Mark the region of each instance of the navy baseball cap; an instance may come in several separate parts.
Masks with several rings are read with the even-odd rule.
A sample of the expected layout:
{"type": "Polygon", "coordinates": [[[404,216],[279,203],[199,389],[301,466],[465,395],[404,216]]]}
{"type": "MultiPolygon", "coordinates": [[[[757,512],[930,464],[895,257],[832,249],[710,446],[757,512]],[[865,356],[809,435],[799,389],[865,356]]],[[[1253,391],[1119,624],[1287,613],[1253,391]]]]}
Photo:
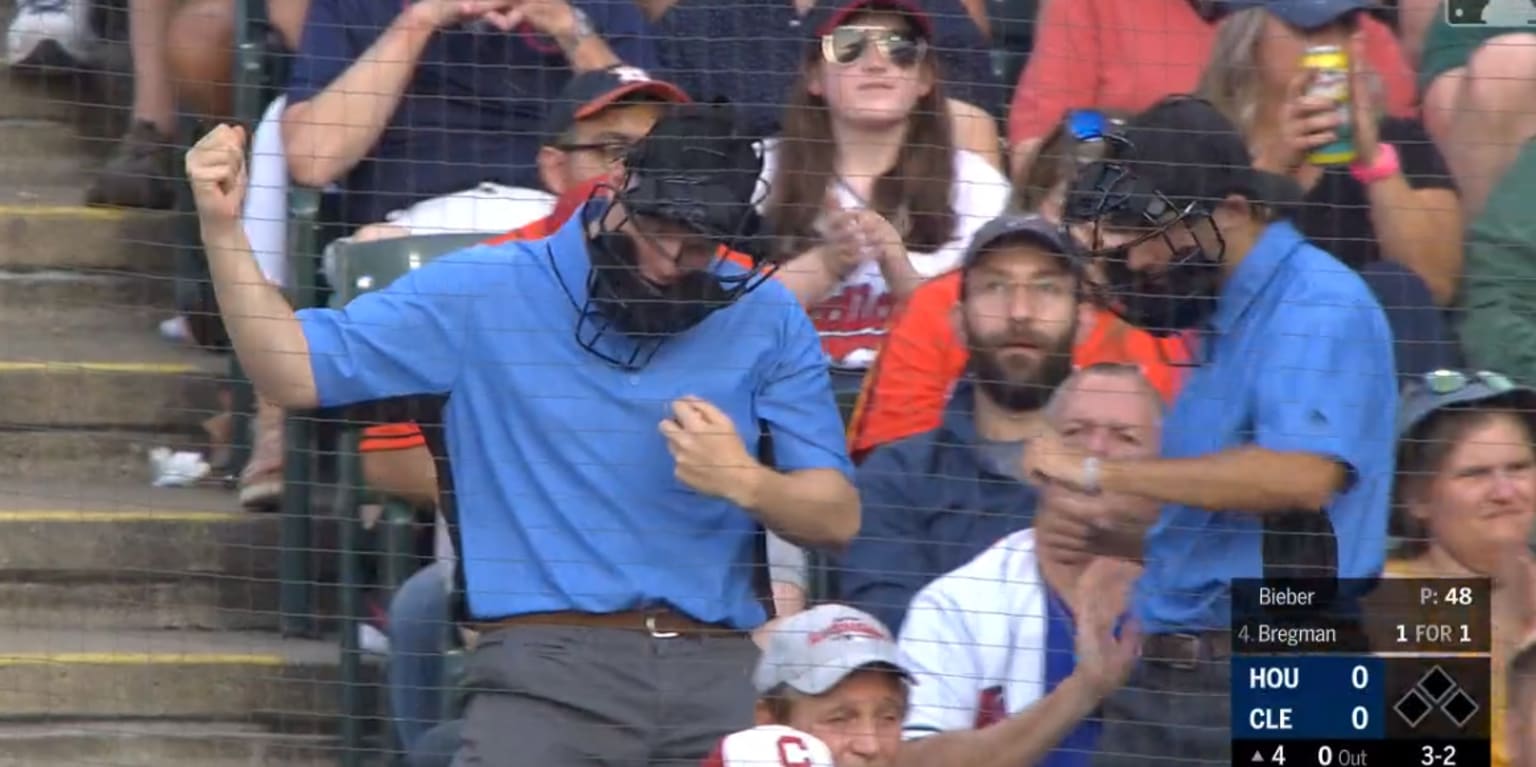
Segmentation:
{"type": "Polygon", "coordinates": [[[1400,438],[1408,437],[1434,414],[1449,408],[1483,405],[1510,407],[1530,419],[1536,419],[1536,389],[1517,384],[1506,376],[1491,371],[1467,371],[1443,369],[1429,372],[1409,380],[1404,384],[1398,412],[1398,433],[1400,438]]]}
{"type": "Polygon", "coordinates": [[[544,134],[546,142],[552,141],[567,131],[578,122],[593,116],[623,99],[636,96],[647,96],[657,101],[668,103],[687,103],[691,100],[683,89],[672,83],[652,78],[645,70],[632,66],[621,65],[604,69],[579,73],[572,76],[560,94],[550,105],[544,122],[544,134]]]}
{"type": "Polygon", "coordinates": [[[1032,244],[1067,258],[1071,267],[1076,271],[1081,265],[1060,226],[1038,214],[1026,213],[1004,213],[983,225],[974,235],[962,258],[962,269],[969,269],[977,264],[987,251],[1003,241],[1032,244]]]}
{"type": "Polygon", "coordinates": [[[1223,0],[1222,6],[1225,10],[1234,12],[1254,8],[1265,8],[1273,15],[1292,26],[1305,31],[1320,29],[1352,13],[1379,9],[1381,5],[1371,0],[1223,0]]]}
{"type": "Polygon", "coordinates": [[[818,40],[838,27],[848,23],[850,19],[859,14],[884,11],[897,13],[909,19],[918,35],[932,41],[934,33],[932,20],[916,3],[908,0],[834,0],[828,3],[817,3],[806,16],[804,27],[809,30],[813,40],[818,40]]]}

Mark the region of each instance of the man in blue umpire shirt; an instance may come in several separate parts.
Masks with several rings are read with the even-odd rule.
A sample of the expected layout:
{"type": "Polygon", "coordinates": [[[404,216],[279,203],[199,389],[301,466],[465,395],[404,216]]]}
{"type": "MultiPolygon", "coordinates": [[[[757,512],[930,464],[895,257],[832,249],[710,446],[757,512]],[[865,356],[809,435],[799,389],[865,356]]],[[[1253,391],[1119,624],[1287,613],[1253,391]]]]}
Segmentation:
{"type": "Polygon", "coordinates": [[[727,106],[677,106],[633,151],[610,199],[595,196],[549,239],[482,245],[442,257],[341,309],[292,310],[251,259],[238,217],[244,183],[243,130],[223,125],[197,144],[187,159],[216,291],[237,352],[258,391],[287,408],[327,407],[411,395],[446,395],[445,425],[458,513],[457,534],[468,618],[482,632],[465,680],[471,690],[458,765],[522,765],[694,763],[723,735],[752,725],[754,696],[749,676],[758,652],[746,633],[767,619],[755,586],[762,527],[804,547],[841,547],[859,528],[859,504],[820,344],[808,317],[756,253],[753,193],[761,165],[749,139],[738,137],[727,106]],[[754,459],[763,431],[772,436],[773,468],[754,459]]]}
{"type": "MultiPolygon", "coordinates": [[[[1145,570],[1132,600],[1146,632],[1141,663],[1126,688],[1104,704],[1105,726],[1094,765],[1146,765],[1150,756],[1182,763],[1229,762],[1231,579],[1268,577],[1371,578],[1383,569],[1392,474],[1396,392],[1392,339],[1382,308],[1359,276],[1305,240],[1283,215],[1300,193],[1288,181],[1257,172],[1239,134],[1209,103],[1187,97],[1170,97],[1130,121],[1104,160],[1084,168],[1068,200],[1068,219],[1088,231],[1109,300],[1127,320],[1153,333],[1186,333],[1195,365],[1165,424],[1162,458],[1151,460],[1101,460],[1067,449],[1054,434],[1034,442],[1024,456],[1025,470],[1035,483],[1053,483],[1078,492],[1136,495],[1166,504],[1145,542],[1145,570]]],[[[1085,542],[1115,523],[1084,512],[1078,528],[1085,542]]]]}

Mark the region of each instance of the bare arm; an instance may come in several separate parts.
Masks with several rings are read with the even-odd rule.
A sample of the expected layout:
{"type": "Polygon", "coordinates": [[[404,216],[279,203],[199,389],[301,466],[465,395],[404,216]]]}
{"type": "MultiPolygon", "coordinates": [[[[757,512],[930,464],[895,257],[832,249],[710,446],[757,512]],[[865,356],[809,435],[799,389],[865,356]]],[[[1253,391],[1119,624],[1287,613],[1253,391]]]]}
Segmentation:
{"type": "Polygon", "coordinates": [[[954,99],[949,99],[948,104],[955,143],[958,148],[970,151],[984,158],[999,171],[1003,171],[1002,141],[996,120],[984,110],[972,104],[954,99]]]}
{"type": "Polygon", "coordinates": [[[777,270],[775,275],[796,297],[801,305],[808,308],[823,302],[836,288],[846,276],[834,270],[832,260],[828,255],[826,246],[816,246],[790,260],[777,270]]]}
{"type": "Polygon", "coordinates": [[[336,181],[362,160],[377,142],[400,103],[424,49],[437,27],[434,5],[430,0],[409,6],[359,58],[338,77],[310,100],[288,106],[282,117],[282,133],[291,177],[300,184],[319,187],[336,181]]]}
{"type": "Polygon", "coordinates": [[[429,450],[423,446],[400,450],[384,450],[364,452],[361,457],[363,480],[368,487],[384,494],[398,497],[418,508],[431,508],[437,506],[438,490],[436,464],[429,450]]]}
{"type": "Polygon", "coordinates": [[[1098,706],[1101,700],[1087,681],[1074,675],[1061,683],[1056,689],[1021,713],[993,726],[978,730],[960,730],[943,732],[925,738],[904,742],[898,752],[893,767],[1022,767],[1039,764],[1062,739],[1098,706]]]}
{"type": "Polygon", "coordinates": [[[1349,474],[1340,463],[1324,456],[1298,452],[1280,452],[1259,447],[1247,446],[1195,458],[1109,461],[1102,463],[1100,485],[1105,492],[1130,494],[1162,502],[1212,510],[1235,510],[1257,513],[1321,511],[1345,485],[1349,474]]]}
{"type": "Polygon", "coordinates": [[[241,225],[237,221],[233,227],[204,225],[202,235],[216,297],[230,339],[245,373],[261,396],[282,407],[292,409],[311,408],[317,406],[317,391],[310,363],[308,344],[294,311],[279,289],[267,281],[253,257],[250,244],[241,225]]]}
{"type": "Polygon", "coordinates": [[[599,70],[618,65],[622,62],[600,35],[592,34],[577,38],[569,34],[561,34],[556,37],[573,71],[584,72],[599,70]]]}
{"type": "Polygon", "coordinates": [[[1439,305],[1449,305],[1454,299],[1462,269],[1463,255],[1462,245],[1463,229],[1459,202],[1455,193],[1444,189],[1412,189],[1404,175],[1399,174],[1367,186],[1367,193],[1370,203],[1370,216],[1383,256],[1409,268],[1424,280],[1439,305]]]}
{"type": "Polygon", "coordinates": [[[786,540],[797,545],[819,548],[842,548],[854,538],[860,528],[860,501],[856,489],[841,472],[833,469],[811,469],[789,472],[780,472],[760,464],[749,473],[732,500],[786,540]]]}

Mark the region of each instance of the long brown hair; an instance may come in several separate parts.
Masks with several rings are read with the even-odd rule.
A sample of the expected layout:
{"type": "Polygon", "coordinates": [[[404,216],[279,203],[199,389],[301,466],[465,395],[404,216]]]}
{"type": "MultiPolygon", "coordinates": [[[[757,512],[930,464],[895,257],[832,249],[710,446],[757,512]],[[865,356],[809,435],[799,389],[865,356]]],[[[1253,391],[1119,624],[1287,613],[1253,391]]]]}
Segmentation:
{"type": "MultiPolygon", "coordinates": [[[[909,250],[920,252],[935,251],[953,239],[956,220],[951,198],[956,178],[955,146],[935,51],[931,49],[918,66],[926,68],[933,87],[915,103],[895,166],[874,181],[869,206],[896,226],[909,250]]],[[[809,51],[784,113],[775,170],[771,178],[766,215],[782,254],[795,255],[820,242],[816,229],[834,173],[837,147],[833,137],[830,110],[824,98],[813,94],[808,84],[822,65],[818,48],[809,51]]]]}
{"type": "MultiPolygon", "coordinates": [[[[1218,25],[1212,54],[1202,72],[1195,94],[1207,100],[1234,124],[1245,138],[1251,139],[1260,116],[1259,107],[1263,92],[1263,74],[1259,61],[1259,54],[1265,32],[1269,12],[1264,8],[1250,8],[1229,14],[1218,25]]],[[[1379,73],[1365,65],[1364,82],[1370,93],[1370,103],[1380,110],[1385,103],[1385,89],[1379,73]]],[[[1357,28],[1358,19],[1352,18],[1347,23],[1351,29],[1357,28]]]]}

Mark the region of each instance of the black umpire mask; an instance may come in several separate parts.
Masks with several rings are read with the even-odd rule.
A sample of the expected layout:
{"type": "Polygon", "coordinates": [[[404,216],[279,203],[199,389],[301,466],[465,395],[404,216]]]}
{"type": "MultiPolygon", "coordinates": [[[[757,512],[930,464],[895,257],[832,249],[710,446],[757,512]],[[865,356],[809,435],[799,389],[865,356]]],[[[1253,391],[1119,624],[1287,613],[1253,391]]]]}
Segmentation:
{"type": "Polygon", "coordinates": [[[762,227],[755,200],[762,164],[752,139],[737,134],[730,106],[723,104],[690,104],[673,107],[626,159],[622,183],[613,190],[612,207],[602,212],[587,240],[591,267],[583,316],[600,315],[594,326],[577,326],[578,341],[590,352],[628,369],[642,367],[665,339],[695,328],[713,312],[728,306],[763,283],[773,272],[759,240],[762,227]],[[675,260],[676,276],[663,283],[646,278],[641,249],[648,258],[660,253],[675,260]],[[599,349],[601,338],[610,327],[637,343],[627,359],[618,359],[599,349]],[[751,265],[745,266],[718,257],[722,247],[747,256],[751,265]],[[661,228],[670,231],[666,238],[654,233],[661,228]]]}
{"type": "Polygon", "coordinates": [[[1225,242],[1208,210],[1197,203],[1178,208],[1159,192],[1146,185],[1124,165],[1104,160],[1085,167],[1069,197],[1066,219],[1092,223],[1095,243],[1100,242],[1104,228],[1145,232],[1131,242],[1108,247],[1095,247],[1088,257],[1102,265],[1107,305],[1127,322],[1157,336],[1170,336],[1202,325],[1216,312],[1225,242]],[[1166,265],[1133,271],[1128,258],[1133,248],[1161,238],[1171,253],[1166,265]],[[1182,240],[1196,244],[1176,245],[1173,235],[1181,227],[1187,231],[1182,240]],[[1198,243],[1213,238],[1218,248],[1213,252],[1198,243]],[[1200,229],[1208,230],[1203,238],[1200,229]]]}
{"type": "MultiPolygon", "coordinates": [[[[688,330],[700,323],[712,312],[730,304],[740,295],[739,284],[726,285],[729,278],[719,272],[715,263],[703,269],[680,266],[681,271],[675,280],[662,284],[646,279],[640,267],[639,240],[647,237],[632,226],[609,227],[604,222],[588,242],[592,266],[588,287],[589,294],[596,307],[627,335],[637,338],[654,338],[671,336],[688,330]]],[[[714,243],[701,237],[686,248],[714,243]]],[[[633,222],[634,218],[626,212],[625,221],[633,222]]]]}

